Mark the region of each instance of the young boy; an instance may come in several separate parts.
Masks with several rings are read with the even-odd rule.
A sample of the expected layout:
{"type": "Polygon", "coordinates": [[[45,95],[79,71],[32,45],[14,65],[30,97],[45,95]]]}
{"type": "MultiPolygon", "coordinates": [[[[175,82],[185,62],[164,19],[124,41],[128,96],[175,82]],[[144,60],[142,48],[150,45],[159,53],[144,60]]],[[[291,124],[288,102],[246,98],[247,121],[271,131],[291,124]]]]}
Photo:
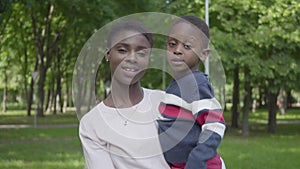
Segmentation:
{"type": "Polygon", "coordinates": [[[199,65],[200,61],[204,61],[208,55],[210,51],[208,47],[209,41],[209,29],[205,22],[194,16],[184,16],[175,20],[169,33],[167,41],[167,59],[173,71],[173,79],[166,91],[166,96],[160,104],[159,109],[161,117],[158,121],[159,133],[160,140],[165,159],[172,169],[224,169],[225,165],[217,152],[217,149],[223,137],[225,129],[225,122],[222,113],[222,108],[218,101],[214,98],[214,93],[212,87],[209,82],[207,76],[199,71],[199,65]]]}

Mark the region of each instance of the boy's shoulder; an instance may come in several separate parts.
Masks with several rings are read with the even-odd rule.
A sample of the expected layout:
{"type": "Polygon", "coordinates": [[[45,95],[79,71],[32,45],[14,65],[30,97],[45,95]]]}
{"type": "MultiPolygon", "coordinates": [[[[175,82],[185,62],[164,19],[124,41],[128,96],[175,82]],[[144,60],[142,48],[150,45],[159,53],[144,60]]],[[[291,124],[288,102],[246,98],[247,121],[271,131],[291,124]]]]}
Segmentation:
{"type": "Polygon", "coordinates": [[[208,75],[199,71],[193,71],[192,73],[194,78],[195,78],[198,84],[204,83],[208,83],[209,82],[208,77],[208,75]]]}
{"type": "Polygon", "coordinates": [[[198,71],[192,71],[177,79],[172,79],[174,80],[170,83],[183,83],[183,84],[187,82],[193,82],[191,83],[196,82],[198,84],[206,83],[210,83],[209,82],[207,74],[201,73],[203,72],[196,70],[198,71]]]}

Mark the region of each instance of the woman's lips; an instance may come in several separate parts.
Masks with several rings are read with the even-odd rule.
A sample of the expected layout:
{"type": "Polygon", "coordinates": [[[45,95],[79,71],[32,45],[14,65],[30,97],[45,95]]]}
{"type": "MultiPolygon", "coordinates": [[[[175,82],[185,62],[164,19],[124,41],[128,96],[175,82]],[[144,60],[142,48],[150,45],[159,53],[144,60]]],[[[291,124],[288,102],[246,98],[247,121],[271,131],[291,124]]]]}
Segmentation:
{"type": "Polygon", "coordinates": [[[139,71],[139,69],[135,67],[124,66],[123,68],[122,66],[122,69],[124,72],[126,76],[135,76],[139,71]]]}

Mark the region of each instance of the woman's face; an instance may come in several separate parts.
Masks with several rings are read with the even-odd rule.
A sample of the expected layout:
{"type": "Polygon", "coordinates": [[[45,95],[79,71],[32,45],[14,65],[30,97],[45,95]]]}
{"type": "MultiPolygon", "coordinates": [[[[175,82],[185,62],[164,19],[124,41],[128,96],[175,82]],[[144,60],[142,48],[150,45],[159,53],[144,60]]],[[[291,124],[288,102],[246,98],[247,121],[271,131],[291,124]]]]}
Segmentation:
{"type": "Polygon", "coordinates": [[[129,85],[137,83],[143,75],[148,65],[150,52],[151,50],[151,46],[149,42],[145,36],[137,32],[133,31],[120,31],[113,37],[112,42],[113,46],[107,50],[106,54],[106,58],[109,60],[112,77],[112,79],[121,84],[129,85]]]}

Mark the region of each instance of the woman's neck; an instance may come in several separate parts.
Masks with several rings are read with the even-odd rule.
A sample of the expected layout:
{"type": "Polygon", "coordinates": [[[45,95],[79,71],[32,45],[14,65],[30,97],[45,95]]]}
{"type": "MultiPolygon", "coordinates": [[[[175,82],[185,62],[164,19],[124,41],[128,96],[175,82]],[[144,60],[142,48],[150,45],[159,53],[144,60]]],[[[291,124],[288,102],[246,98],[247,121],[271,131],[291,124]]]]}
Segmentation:
{"type": "Polygon", "coordinates": [[[143,90],[138,82],[135,84],[129,85],[123,86],[125,85],[112,85],[111,92],[108,96],[104,101],[105,105],[110,106],[108,107],[125,108],[132,107],[132,106],[137,104],[142,100],[144,95],[143,90]]]}

